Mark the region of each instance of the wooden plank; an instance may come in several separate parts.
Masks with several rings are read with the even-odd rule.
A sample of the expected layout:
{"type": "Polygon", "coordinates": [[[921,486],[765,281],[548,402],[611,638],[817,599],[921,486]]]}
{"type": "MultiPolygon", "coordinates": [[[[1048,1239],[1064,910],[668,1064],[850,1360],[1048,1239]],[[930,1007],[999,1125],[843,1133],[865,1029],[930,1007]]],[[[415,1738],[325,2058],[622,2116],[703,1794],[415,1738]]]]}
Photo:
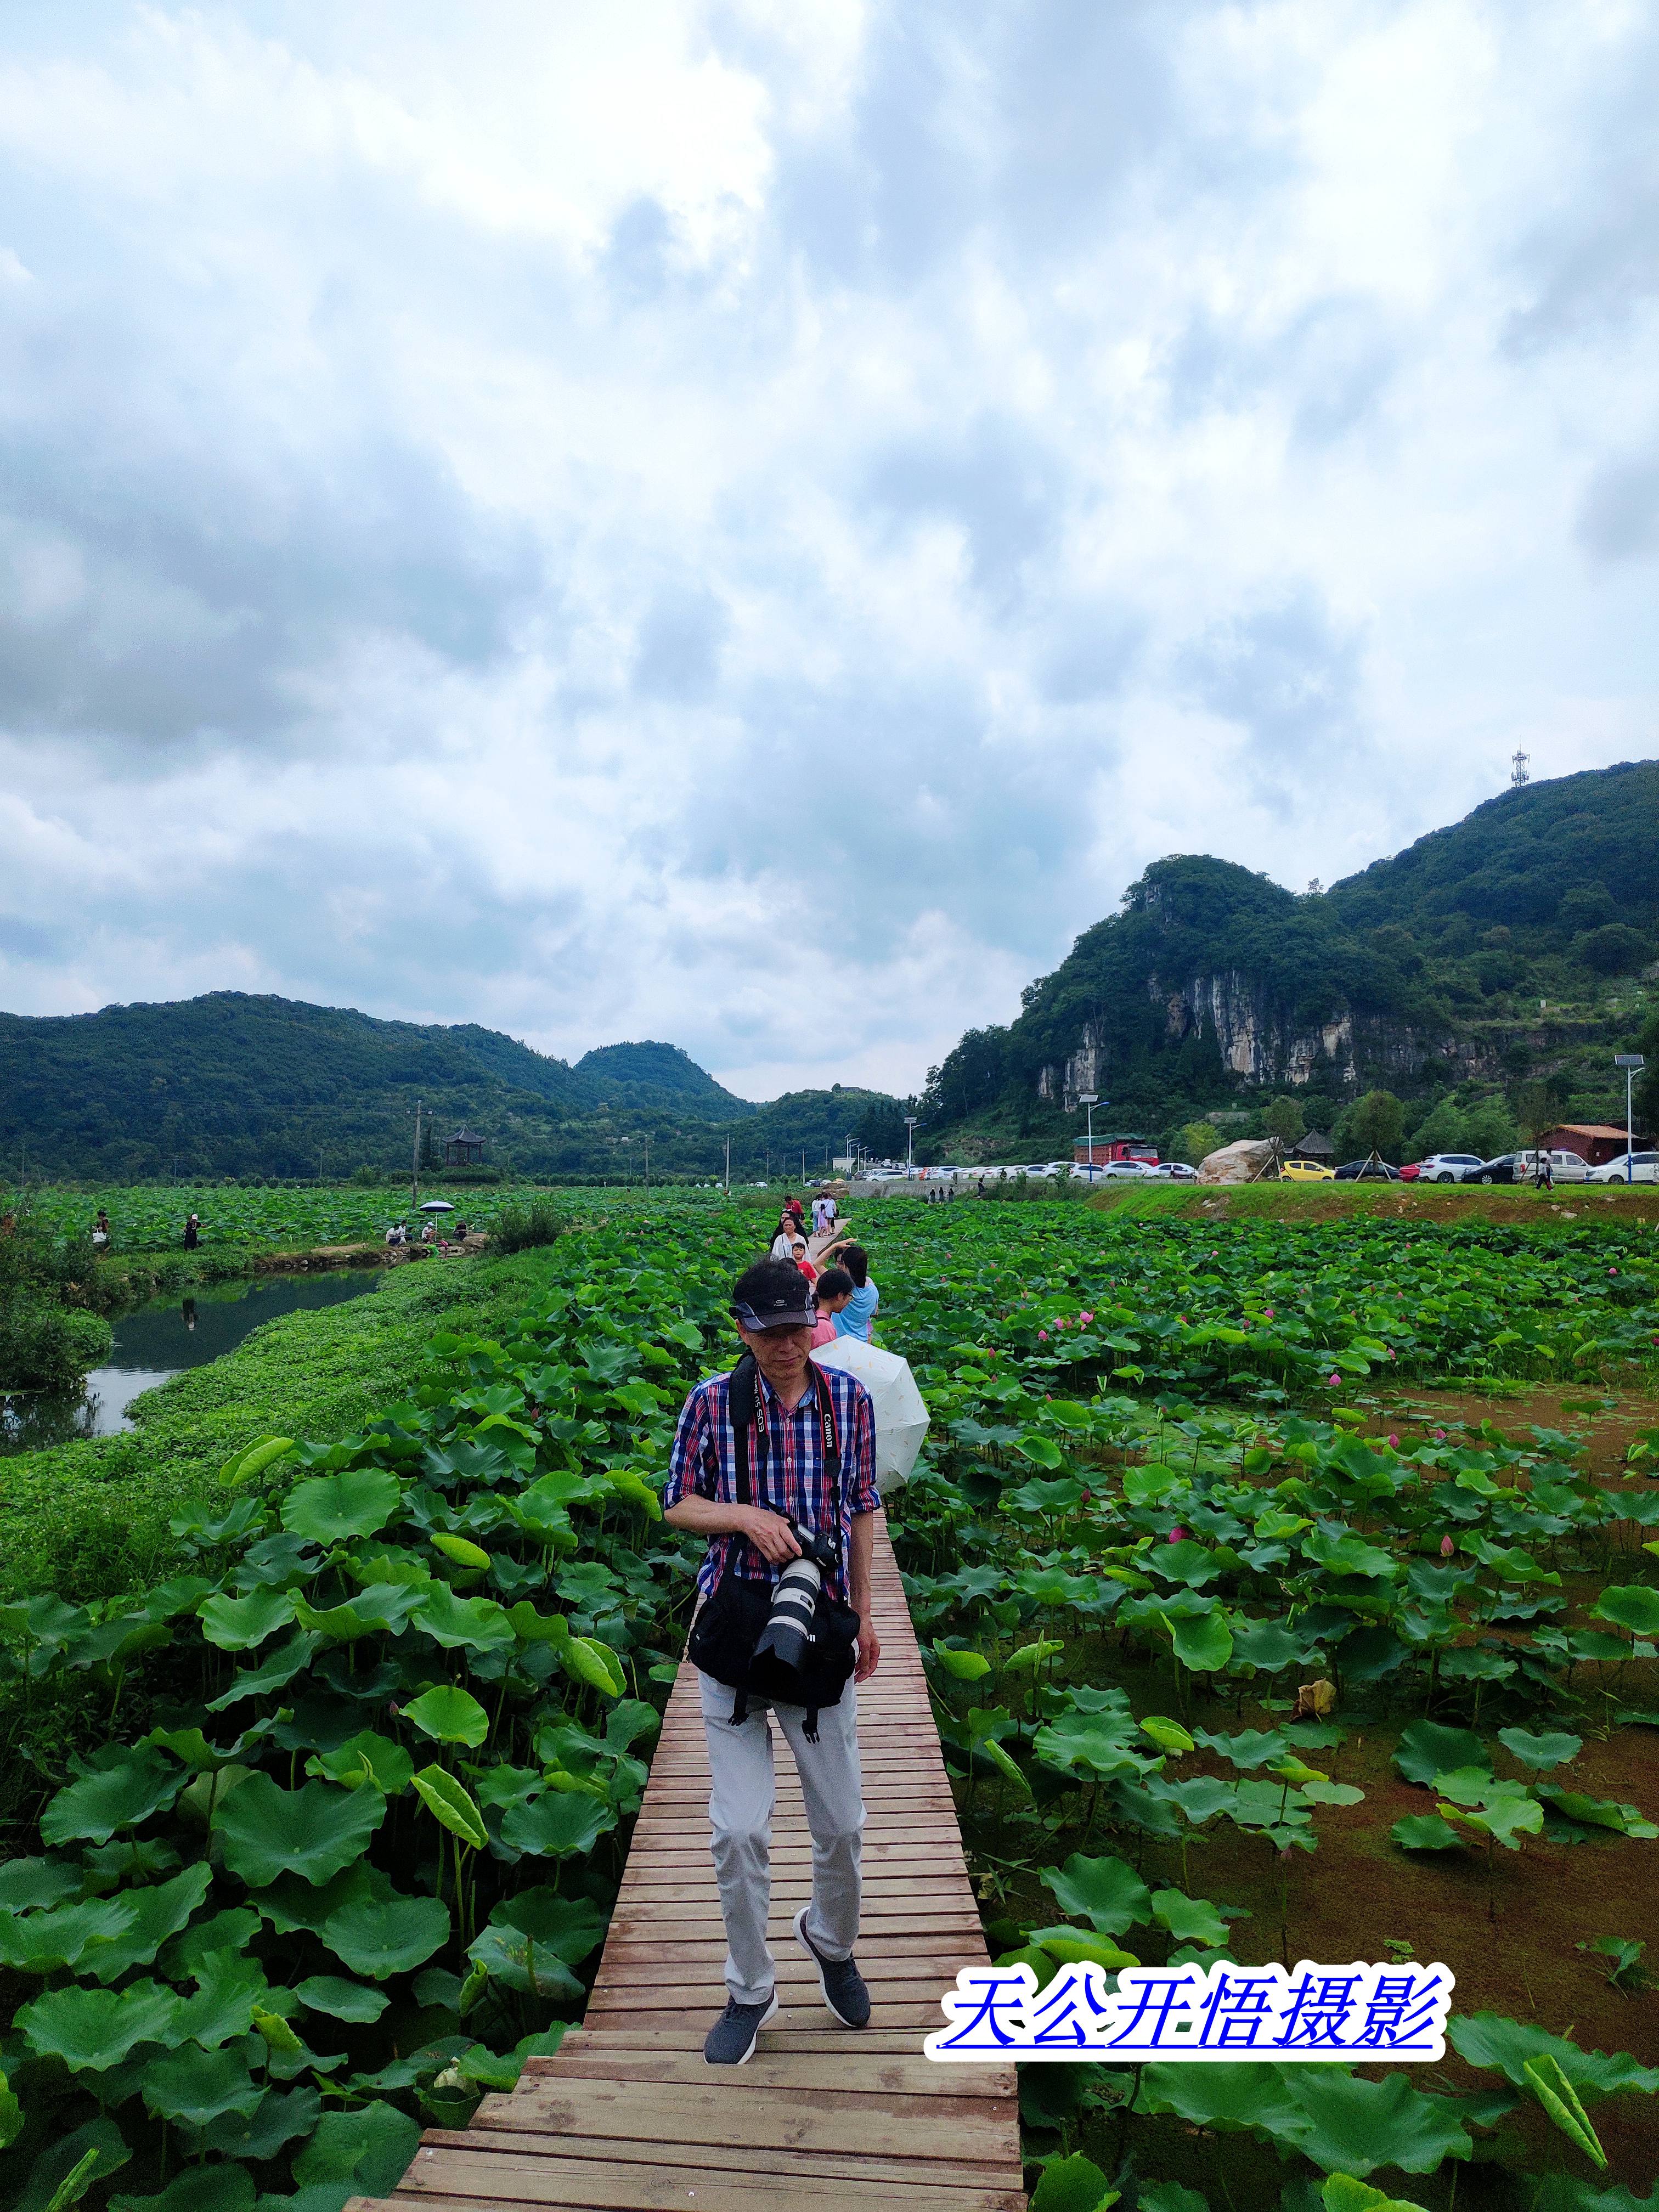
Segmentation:
{"type": "MultiPolygon", "coordinates": [[[[859,1960],[873,1998],[871,2025],[849,2032],[825,2011],[815,1967],[793,1941],[792,1918],[811,1893],[813,1849],[793,1759],[778,1729],[770,1942],[782,2007],[741,2074],[708,2069],[701,2045],[724,1999],[725,1935],[708,1844],[707,1752],[696,1674],[684,1666],[671,1698],[586,2020],[554,2057],[530,2061],[514,2093],[486,2098],[466,2131],[428,2130],[405,2178],[380,2212],[830,2212],[833,2205],[912,2207],[921,2212],[1024,2212],[1016,2085],[1010,2066],[939,2069],[921,2054],[921,2037],[944,2021],[939,2001],[960,1967],[985,1961],[983,1938],[914,1636],[884,1531],[878,1529],[874,1601],[884,1662],[858,1701],[866,1816],[859,1960]]],[[[377,2212],[371,2200],[357,2198],[352,2212],[377,2212]]]]}

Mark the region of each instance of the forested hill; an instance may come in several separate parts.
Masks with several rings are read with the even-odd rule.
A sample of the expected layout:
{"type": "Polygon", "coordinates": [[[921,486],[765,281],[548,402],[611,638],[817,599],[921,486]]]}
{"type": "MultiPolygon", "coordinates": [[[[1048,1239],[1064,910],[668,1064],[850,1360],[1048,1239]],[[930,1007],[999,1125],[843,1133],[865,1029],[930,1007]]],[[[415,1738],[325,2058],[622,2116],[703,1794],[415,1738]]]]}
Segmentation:
{"type": "Polygon", "coordinates": [[[1085,931],[1057,970],[1029,987],[1010,1025],[969,1032],[928,1079],[927,1148],[938,1158],[1072,1128],[1078,1091],[1097,1091],[1109,1123],[1158,1133],[1200,1113],[1245,1108],[1280,1091],[1304,1097],[1325,1120],[1360,1088],[1389,1087],[1408,1103],[1543,1084],[1560,1111],[1600,1120],[1614,1108],[1610,1051],[1645,1019],[1659,949],[1659,763],[1642,761],[1507,791],[1464,818],[1322,892],[1294,893],[1243,867],[1203,856],[1176,856],[1157,862],[1125,893],[1122,911],[1085,931]]]}
{"type": "Polygon", "coordinates": [[[872,1093],[842,1089],[795,1094],[763,1107],[735,1097],[675,1046],[641,1042],[591,1051],[576,1067],[479,1025],[421,1025],[282,999],[225,992],[179,1002],[109,1007],[88,1016],[33,1018],[0,1013],[0,1158],[7,1180],[23,1166],[52,1176],[126,1179],[170,1175],[337,1176],[364,1168],[388,1173],[412,1160],[416,1099],[424,1103],[425,1164],[436,1166],[446,1139],[464,1126],[486,1139],[486,1165],[522,1174],[585,1173],[614,1179],[642,1174],[647,1139],[656,1173],[713,1174],[732,1136],[733,1173],[762,1173],[806,1152],[809,1167],[872,1119],[890,1125],[897,1104],[872,1093]]]}

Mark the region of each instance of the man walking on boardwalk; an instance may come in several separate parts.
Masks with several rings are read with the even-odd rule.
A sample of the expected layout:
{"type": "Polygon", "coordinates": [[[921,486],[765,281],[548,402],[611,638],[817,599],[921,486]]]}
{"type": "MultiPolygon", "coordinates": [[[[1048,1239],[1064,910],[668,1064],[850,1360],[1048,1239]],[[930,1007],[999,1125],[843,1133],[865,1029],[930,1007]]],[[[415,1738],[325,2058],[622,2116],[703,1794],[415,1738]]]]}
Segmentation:
{"type": "MultiPolygon", "coordinates": [[[[877,1493],[873,1408],[864,1386],[843,1370],[817,1368],[808,1358],[815,1318],[811,1287],[793,1263],[764,1261],[748,1269],[734,1285],[733,1310],[740,1336],[754,1363],[753,1416],[741,1452],[732,1415],[732,1376],[711,1377],[691,1390],[680,1417],[663,1505],[667,1523],[711,1540],[697,1579],[702,1602],[727,1572],[768,1589],[802,1550],[795,1529],[830,1537],[838,1562],[823,1574],[828,1595],[848,1603],[860,1618],[855,1683],[875,1673],[880,1651],[871,1616],[871,1569],[877,1493]]],[[[774,1747],[767,1700],[750,1704],[707,1674],[699,1674],[710,1766],[712,1846],[728,1944],[725,1976],[729,2001],[704,2045],[708,2063],[741,2066],[752,2054],[759,2031],[778,2011],[774,1960],[766,1939],[770,1898],[770,1826],[775,1798],[774,1747]]],[[[861,2028],[870,2020],[870,1996],[853,1957],[860,1921],[862,1802],[854,1687],[848,1682],[836,1703],[817,1711],[771,1699],[769,1706],[793,1753],[813,1843],[812,1899],[794,1916],[795,1937],[816,1965],[825,2004],[843,2025],[861,2028]]]]}

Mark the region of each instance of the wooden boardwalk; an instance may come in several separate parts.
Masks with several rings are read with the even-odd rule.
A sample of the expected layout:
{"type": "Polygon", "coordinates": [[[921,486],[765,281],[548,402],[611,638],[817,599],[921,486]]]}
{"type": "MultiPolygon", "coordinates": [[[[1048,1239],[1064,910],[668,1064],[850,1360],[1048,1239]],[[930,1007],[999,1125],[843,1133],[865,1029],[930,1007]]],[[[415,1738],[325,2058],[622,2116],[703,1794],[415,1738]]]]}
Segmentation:
{"type": "Polygon", "coordinates": [[[828,2212],[831,2205],[914,2207],[916,2212],[1025,2212],[1012,2067],[939,2066],[921,2055],[922,2036],[944,2023],[939,1999],[962,1966],[987,1961],[914,1632],[884,1528],[878,1527],[872,1599],[884,1653],[877,1676],[859,1691],[866,1808],[864,1921],[857,1956],[874,2001],[869,2027],[848,2032],[825,2010],[813,1967],[793,1940],[792,1917],[811,1893],[810,1838],[792,1758],[779,1734],[770,1932],[783,2008],[745,2068],[721,2072],[703,2063],[702,2041],[724,2002],[725,1942],[707,1836],[708,1772],[696,1673],[684,1665],[672,1693],[586,2017],[552,2058],[531,2059],[515,2092],[486,2097],[466,2130],[428,2130],[404,2179],[391,2198],[352,2200],[346,2212],[528,2212],[528,2208],[581,2208],[592,2212],[828,2212]]]}

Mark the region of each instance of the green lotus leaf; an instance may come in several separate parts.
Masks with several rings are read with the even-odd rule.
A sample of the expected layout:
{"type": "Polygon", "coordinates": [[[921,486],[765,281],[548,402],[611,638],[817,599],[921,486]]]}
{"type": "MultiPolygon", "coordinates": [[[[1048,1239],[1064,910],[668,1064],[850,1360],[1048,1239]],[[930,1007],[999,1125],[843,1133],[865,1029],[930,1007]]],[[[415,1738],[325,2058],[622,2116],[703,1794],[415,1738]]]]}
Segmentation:
{"type": "Polygon", "coordinates": [[[119,2063],[138,2044],[167,2042],[179,2002],[172,1991],[151,1981],[141,1981],[119,1992],[70,1987],[48,1991],[18,2012],[16,2024],[30,2050],[38,2057],[57,2057],[73,2070],[104,2071],[119,2063]]]}
{"type": "Polygon", "coordinates": [[[559,1648],[560,1664],[577,1680],[608,1697],[620,1698],[627,1688],[626,1676],[617,1655],[607,1645],[595,1638],[573,1635],[559,1648]]]}
{"type": "Polygon", "coordinates": [[[122,1899],[88,1899],[22,1916],[9,1911],[0,1912],[0,1964],[17,1972],[42,1976],[76,1969],[89,1953],[95,1954],[131,1926],[137,1915],[133,1905],[122,1899]]]}
{"type": "Polygon", "coordinates": [[[51,1906],[79,1896],[84,1885],[82,1870],[68,1860],[37,1856],[12,1859],[0,1865],[0,1910],[11,1913],[51,1906]]]}
{"type": "Polygon", "coordinates": [[[322,1941],[353,1972],[379,1981],[424,1963],[449,1937],[451,1921],[448,1905],[434,1898],[393,1895],[381,1899],[362,1898],[343,1904],[329,1915],[319,1931],[322,1941]]]}
{"type": "Polygon", "coordinates": [[[469,1956],[515,1989],[528,1990],[528,1972],[521,1959],[516,1968],[505,1953],[533,1943],[537,1962],[556,1960],[573,1967],[592,1954],[604,1939],[606,1919],[589,1899],[562,1897],[548,1887],[540,1887],[522,1891],[495,1909],[489,1926],[470,1948],[469,1956]]]}
{"type": "Polygon", "coordinates": [[[291,1534],[325,1545],[377,1534],[396,1513],[404,1491],[397,1476],[384,1469],[361,1468],[307,1480],[296,1484],[283,1500],[281,1510],[282,1526],[291,1534]]]}
{"type": "Polygon", "coordinates": [[[1546,2052],[1527,2061],[1522,2070],[1526,2082],[1553,2122],[1599,2169],[1605,2170],[1607,2163],[1607,2154],[1570,2081],[1555,2057],[1546,2052]]]}
{"type": "Polygon", "coordinates": [[[310,1666],[318,1646],[318,1638],[300,1632],[268,1656],[259,1666],[236,1673],[230,1687],[209,1703],[204,1710],[213,1714],[246,1698],[283,1688],[310,1666]]]}
{"type": "Polygon", "coordinates": [[[1473,2066],[1498,2069],[1516,2088],[1526,2088],[1525,2068],[1528,2061],[1545,2056],[1552,2057],[1579,2095],[1601,2096],[1628,2090],[1650,2095],[1659,2091],[1659,2069],[1641,2065],[1628,2053],[1588,2051],[1541,2027],[1488,2012],[1454,2016],[1448,2026],[1448,2037],[1456,2051],[1473,2066]]]}
{"type": "Polygon", "coordinates": [[[371,1784],[386,1796],[398,1795],[408,1786],[414,1770],[414,1760],[402,1745],[372,1730],[363,1730],[331,1752],[321,1753],[307,1761],[306,1773],[354,1789],[371,1784]]]}
{"type": "Polygon", "coordinates": [[[1643,1819],[1638,1808],[1610,1801],[1599,1801],[1583,1794],[1542,1784],[1537,1793],[1558,1814],[1586,1826],[1604,1828],[1638,1839],[1651,1839],[1659,1835],[1659,1828],[1643,1819]]]}
{"type": "MultiPolygon", "coordinates": [[[[1367,2183],[1344,2173],[1334,2173],[1327,2178],[1320,2200],[1324,2212],[1424,2212],[1424,2208],[1412,2201],[1395,2198],[1367,2183]]],[[[1143,2192],[1142,2212],[1146,2212],[1146,2198],[1143,2192]]]]}
{"type": "Polygon", "coordinates": [[[297,1985],[295,1993],[307,2009],[353,2023],[369,2023],[378,2019],[391,2002],[385,1993],[337,1976],[312,1976],[297,1985]]]}
{"type": "Polygon", "coordinates": [[[1449,2101],[1418,2092],[1398,2070],[1376,2083],[1364,2080],[1335,2065],[1285,2067],[1284,2086],[1299,2116],[1281,2131],[1302,2153],[1328,2172],[1338,2171],[1362,2179],[1377,2167],[1395,2166],[1412,2174],[1434,2172],[1448,2156],[1468,2159],[1473,2147],[1449,2101]]]}
{"type": "Polygon", "coordinates": [[[1518,1850],[1521,1834],[1539,1832],[1543,1826],[1544,1808],[1537,1800],[1525,1796],[1494,1798],[1476,1811],[1468,1811],[1443,1801],[1435,1808],[1442,1816],[1458,1821],[1510,1850],[1518,1850]]]}
{"type": "MultiPolygon", "coordinates": [[[[220,2162],[185,2168],[158,2195],[137,2197],[124,2193],[112,2201],[110,2212],[253,2212],[257,2187],[251,2174],[239,2166],[220,2162]]],[[[238,2113],[224,2116],[234,2130],[247,2130],[252,2124],[238,2113]]],[[[213,2124],[216,2130],[225,2124],[222,2121],[213,2124]]]]}
{"type": "Polygon", "coordinates": [[[1233,1639],[1224,1613],[1216,1605],[1201,1613],[1179,1614],[1162,1610],[1156,1616],[1171,1637],[1175,1655],[1180,1663],[1194,1672],[1217,1672],[1226,1666],[1233,1656],[1233,1639]]]}
{"type": "Polygon", "coordinates": [[[1421,1718],[1410,1723],[1402,1732],[1394,1765],[1407,1781],[1432,1788],[1439,1773],[1468,1768],[1480,1768],[1491,1772],[1492,1760],[1480,1738],[1469,1730],[1447,1727],[1421,1718]]]}
{"type": "Polygon", "coordinates": [[[1172,2114],[1194,2125],[1224,2134],[1249,2130],[1273,2141],[1303,2123],[1304,2117],[1287,2093],[1286,2078],[1292,2069],[1272,2062],[1212,2063],[1155,2063],[1146,2066],[1133,2111],[1152,2114],[1172,2114]]]}
{"type": "Polygon", "coordinates": [[[1189,1732],[1177,1723],[1160,1716],[1150,1716],[1139,1722],[1139,1729],[1162,1751],[1171,1755],[1184,1756],[1196,1749],[1194,1739],[1189,1732]]]}
{"type": "Polygon", "coordinates": [[[180,2001],[169,2041],[191,2040],[212,2050],[249,2032],[257,2002],[266,1992],[265,1973],[257,1962],[227,1951],[207,1955],[198,1968],[196,1993],[180,2001]]]}
{"type": "Polygon", "coordinates": [[[489,1715],[483,1706],[466,1692],[447,1684],[432,1687],[403,1708],[402,1717],[431,1737],[441,1742],[459,1743],[475,1747],[483,1743],[489,1730],[489,1715]]]}
{"type": "Polygon", "coordinates": [[[308,2136],[315,2129],[321,2108],[321,2099],[317,2089],[307,2085],[288,2090],[269,2089],[251,2116],[229,2112],[210,2124],[203,2136],[206,2147],[229,2158],[243,2158],[260,2161],[274,2159],[289,2142],[308,2136]]]}
{"type": "Polygon", "coordinates": [[[132,2154],[116,2124],[102,2114],[55,2139],[34,2160],[27,2185],[17,2202],[17,2212],[49,2212],[55,2203],[61,2208],[78,2203],[94,2174],[106,2181],[130,2160],[132,2154]]]}
{"type": "Polygon", "coordinates": [[[92,1754],[79,1778],[58,1792],[46,1806],[40,1824],[42,1838],[50,1846],[82,1839],[102,1844],[116,1832],[137,1826],[156,1812],[172,1805],[186,1778],[184,1770],[151,1748],[109,1749],[92,1754]]]}
{"type": "Polygon", "coordinates": [[[1060,2157],[1044,2167],[1037,2187],[1030,2200],[1030,2212],[1104,2212],[1118,2203],[1121,2193],[1109,2186],[1106,2174],[1086,2155],[1078,2153],[1060,2157]]]}
{"type": "Polygon", "coordinates": [[[1004,1662],[1005,1668],[1011,1672],[1036,1672],[1050,1659],[1060,1655],[1066,1649],[1062,1642],[1051,1639],[1040,1639],[1017,1648],[1004,1662]]]}
{"type": "Polygon", "coordinates": [[[144,2070],[141,2087],[145,2105],[155,2116],[201,2128],[226,2112],[251,2116],[264,2098],[264,2087],[252,2078],[240,2045],[205,2053],[193,2046],[152,2061],[144,2070]]]}
{"type": "MultiPolygon", "coordinates": [[[[1054,1441],[1033,1431],[1025,1431],[1012,1448],[1031,1463],[1050,1470],[1064,1466],[1064,1455],[1054,1441]]],[[[1064,1495],[1038,1506],[1037,1510],[1047,1512],[1066,1509],[1080,1502],[1082,1486],[1067,1479],[1066,1483],[1042,1486],[1055,1491],[1064,1490],[1064,1495]]]]}
{"type": "Polygon", "coordinates": [[[315,1610],[301,1599],[294,1601],[295,1618],[304,1629],[334,1642],[355,1642],[368,1635],[399,1632],[417,1607],[424,1592],[399,1584],[375,1583],[363,1588],[350,1600],[326,1610],[315,1610]]]}
{"type": "Polygon", "coordinates": [[[118,1933],[88,1949],[79,1970],[106,1984],[117,1980],[133,1966],[154,1960],[161,1947],[183,1929],[204,1900],[210,1886],[211,1872],[206,1863],[198,1862],[166,1881],[123,1892],[116,1901],[126,1907],[130,1916],[118,1933]]]}
{"type": "Polygon", "coordinates": [[[1066,1927],[1028,1930],[1028,1942],[1045,1952],[1049,1958],[1063,1964],[1093,1963],[1113,1973],[1140,1965],[1140,1958],[1123,1949],[1107,1936],[1085,1933],[1066,1927]]]}
{"type": "Polygon", "coordinates": [[[286,1872],[297,1873],[313,1884],[321,1884],[360,1856],[386,1816],[386,1801],[377,1790],[343,1791],[310,1781],[295,1791],[283,1789],[265,1773],[254,1774],[240,1785],[215,1814],[214,1827],[221,1838],[225,1865],[257,1890],[286,1872]]]}
{"type": "Polygon", "coordinates": [[[1591,1610],[1592,1617],[1607,1620],[1643,1638],[1659,1636],[1659,1590],[1645,1585],[1626,1585],[1605,1588],[1591,1610]]]}
{"type": "Polygon", "coordinates": [[[1535,1771],[1549,1770],[1574,1759],[1583,1749],[1583,1739],[1571,1734],[1558,1732],[1534,1735],[1516,1726],[1499,1730],[1498,1739],[1517,1759],[1535,1771]]]}
{"type": "Polygon", "coordinates": [[[959,1681],[975,1681],[981,1679],[991,1671],[991,1662],[979,1651],[957,1649],[936,1642],[931,1646],[933,1656],[948,1674],[959,1681]]]}
{"type": "Polygon", "coordinates": [[[587,1854],[601,1836],[617,1826],[617,1814],[589,1795],[550,1793],[511,1808],[502,1815],[501,1838],[510,1849],[532,1855],[560,1858],[587,1854]]]}
{"type": "Polygon", "coordinates": [[[219,1480],[226,1487],[234,1487],[254,1479],[269,1467],[294,1449],[292,1439],[274,1437],[259,1440],[233,1455],[222,1468],[219,1480]]]}
{"type": "Polygon", "coordinates": [[[463,1537],[443,1532],[433,1532],[429,1539],[434,1547],[456,1565],[475,1572],[486,1571],[491,1564],[491,1554],[463,1537]]]}
{"type": "Polygon", "coordinates": [[[8,2148],[21,2133],[25,2124],[23,2108],[10,2087],[9,2081],[3,2071],[0,2071],[0,2151],[8,2148]]]}
{"type": "Polygon", "coordinates": [[[415,2155],[421,2135],[420,2124],[384,2101],[376,2100],[355,2111],[331,2112],[324,2116],[313,2136],[295,2156],[293,2166],[294,2180],[301,2186],[325,2184],[350,2184],[362,2195],[378,2197],[395,2191],[415,2155]]]}
{"type": "Polygon", "coordinates": [[[1219,1813],[1231,1810],[1237,1802],[1237,1786],[1215,1777],[1197,1776],[1173,1784],[1160,1776],[1149,1777],[1145,1788],[1158,1801],[1175,1804],[1190,1824],[1200,1826],[1219,1813]]]}
{"type": "Polygon", "coordinates": [[[1145,1881],[1123,1861],[1115,1857],[1089,1857],[1074,1852],[1060,1869],[1044,1869],[1040,1878],[1066,1914],[1086,1919],[1098,1933],[1115,1936],[1134,1923],[1147,1923],[1152,1917],[1152,1897],[1145,1881]]]}
{"type": "Polygon", "coordinates": [[[1151,1898],[1152,1916],[1156,1923],[1167,1930],[1176,1943],[1194,1943],[1210,1949],[1225,1943],[1228,1926],[1209,1901],[1191,1899],[1180,1891],[1170,1888],[1154,1893],[1151,1898]]]}
{"type": "Polygon", "coordinates": [[[167,1943],[160,1958],[160,1971],[171,1981],[195,1980],[210,1955],[217,1951],[245,1952],[261,1925],[261,1914],[250,1906],[225,1909],[189,1926],[167,1943]]]}
{"type": "Polygon", "coordinates": [[[517,1638],[526,1642],[546,1642],[562,1645],[569,1640],[570,1632],[568,1619],[562,1613],[542,1614],[529,1600],[520,1600],[509,1609],[507,1616],[517,1638]]]}
{"type": "Polygon", "coordinates": [[[410,1784],[439,1823],[474,1850],[483,1850],[488,1841],[487,1831],[479,1808],[464,1787],[445,1771],[434,1765],[412,1775],[410,1784]]]}
{"type": "Polygon", "coordinates": [[[412,1617],[414,1625],[446,1649],[464,1649],[476,1652],[512,1648],[515,1639],[514,1626],[501,1606],[486,1598],[461,1599],[447,1583],[437,1583],[422,1594],[412,1617]]]}
{"type": "Polygon", "coordinates": [[[241,1598],[222,1592],[206,1600],[198,1612],[204,1638],[222,1650],[238,1650],[253,1648],[295,1619],[295,1599],[290,1591],[260,1586],[241,1598]]]}
{"type": "Polygon", "coordinates": [[[1455,1828],[1437,1814],[1420,1814],[1405,1817],[1392,1826],[1389,1832],[1394,1842],[1407,1850],[1437,1850],[1461,1847],[1462,1841],[1455,1828]]]}
{"type": "Polygon", "coordinates": [[[999,1741],[992,1738],[981,1741],[977,1747],[980,1753],[1029,1799],[1032,1795],[1030,1782],[1021,1768],[999,1741]]]}

